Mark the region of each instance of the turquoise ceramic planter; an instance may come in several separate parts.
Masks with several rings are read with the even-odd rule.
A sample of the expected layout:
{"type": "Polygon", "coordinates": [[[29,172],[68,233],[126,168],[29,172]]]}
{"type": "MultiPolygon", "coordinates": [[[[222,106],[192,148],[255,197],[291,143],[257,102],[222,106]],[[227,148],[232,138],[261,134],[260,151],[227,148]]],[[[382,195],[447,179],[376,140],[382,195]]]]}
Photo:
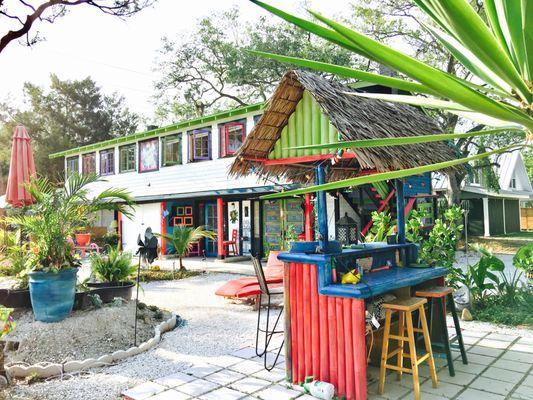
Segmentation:
{"type": "Polygon", "coordinates": [[[44,322],[57,322],[66,318],[72,310],[75,297],[75,290],[76,284],[77,268],[71,268],[73,269],[63,270],[57,273],[36,271],[29,273],[29,285],[31,301],[34,314],[36,320],[44,322]]]}

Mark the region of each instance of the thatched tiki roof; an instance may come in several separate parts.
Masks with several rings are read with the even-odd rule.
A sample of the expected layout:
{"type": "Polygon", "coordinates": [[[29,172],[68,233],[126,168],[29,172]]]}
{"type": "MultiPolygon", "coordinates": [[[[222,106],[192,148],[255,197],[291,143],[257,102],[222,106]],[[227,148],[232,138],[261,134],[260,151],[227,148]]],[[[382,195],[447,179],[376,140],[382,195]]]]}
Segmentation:
{"type": "MultiPolygon", "coordinates": [[[[263,115],[249,135],[239,151],[230,171],[230,175],[241,176],[254,172],[264,177],[273,176],[282,177],[296,182],[305,183],[314,181],[313,163],[307,163],[275,165],[265,163],[289,120],[303,96],[305,90],[309,92],[331,123],[338,130],[341,141],[420,135],[442,133],[438,125],[421,110],[407,105],[397,104],[347,94],[355,89],[308,72],[298,70],[286,72],[266,106],[263,115]]],[[[328,181],[351,178],[367,171],[382,172],[415,167],[450,160],[456,158],[453,150],[444,142],[402,146],[358,149],[354,150],[355,158],[340,161],[328,169],[328,181]]]]}

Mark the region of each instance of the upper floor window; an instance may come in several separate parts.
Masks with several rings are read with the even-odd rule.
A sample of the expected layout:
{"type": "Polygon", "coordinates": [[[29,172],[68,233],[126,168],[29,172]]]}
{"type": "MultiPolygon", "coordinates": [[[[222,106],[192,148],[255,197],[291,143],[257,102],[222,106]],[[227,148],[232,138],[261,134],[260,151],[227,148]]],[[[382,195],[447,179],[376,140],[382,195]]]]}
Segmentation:
{"type": "Polygon", "coordinates": [[[245,121],[232,122],[219,126],[220,136],[220,143],[221,155],[222,157],[230,155],[233,155],[237,152],[244,142],[246,134],[246,125],[245,121]]]}
{"type": "Polygon", "coordinates": [[[514,176],[511,180],[510,184],[510,188],[515,189],[517,188],[517,181],[515,177],[514,176]]]}
{"type": "Polygon", "coordinates": [[[206,160],[211,158],[211,129],[199,129],[191,132],[189,136],[189,150],[189,157],[191,161],[206,160]]]}
{"type": "Polygon", "coordinates": [[[66,163],[66,173],[67,177],[74,173],[78,174],[79,172],[79,156],[77,156],[73,157],[67,158],[66,163]]]}
{"type": "Polygon", "coordinates": [[[96,153],[88,153],[82,155],[82,174],[87,175],[96,173],[96,153]]]}
{"type": "Polygon", "coordinates": [[[136,143],[126,145],[119,148],[119,169],[120,173],[136,171],[136,143]]]}
{"type": "Polygon", "coordinates": [[[114,165],[115,158],[114,157],[114,149],[107,149],[109,150],[104,150],[100,151],[100,175],[110,175],[114,174],[115,170],[114,165]]]}
{"type": "Polygon", "coordinates": [[[177,135],[166,136],[162,138],[162,152],[163,150],[162,159],[162,166],[170,166],[180,164],[182,163],[182,145],[181,133],[177,135]]]}
{"type": "Polygon", "coordinates": [[[468,178],[468,182],[471,184],[478,185],[482,185],[483,172],[482,169],[478,168],[474,168],[471,174],[469,174],[468,178]]]}
{"type": "Polygon", "coordinates": [[[139,143],[139,172],[145,172],[154,171],[158,170],[159,166],[159,138],[155,138],[140,142],[139,143]]]}
{"type": "Polygon", "coordinates": [[[255,115],[253,116],[254,126],[257,125],[259,121],[262,116],[262,114],[257,114],[259,115],[255,115]]]}

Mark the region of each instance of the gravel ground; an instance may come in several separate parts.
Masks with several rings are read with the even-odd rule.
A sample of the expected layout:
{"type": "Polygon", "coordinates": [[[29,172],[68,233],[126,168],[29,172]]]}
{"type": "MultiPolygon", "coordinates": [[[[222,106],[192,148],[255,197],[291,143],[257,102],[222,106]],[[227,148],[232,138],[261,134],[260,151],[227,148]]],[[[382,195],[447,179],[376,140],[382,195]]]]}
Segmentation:
{"type": "MultiPolygon", "coordinates": [[[[89,358],[96,358],[115,351],[132,347],[134,338],[133,331],[135,306],[133,301],[126,305],[113,306],[107,305],[102,308],[94,310],[75,311],[66,319],[57,323],[46,323],[35,321],[32,311],[26,311],[13,315],[17,324],[15,331],[6,336],[6,340],[19,342],[19,350],[6,352],[6,362],[18,362],[30,364],[41,362],[55,362],[60,363],[72,360],[81,360],[89,358]]],[[[145,341],[154,336],[154,326],[161,322],[152,318],[153,312],[146,310],[140,312],[145,315],[147,319],[139,319],[138,328],[138,344],[145,341]]],[[[169,318],[170,314],[166,312],[165,319],[169,318]]]]}
{"type": "Polygon", "coordinates": [[[82,375],[70,376],[29,385],[19,384],[4,392],[5,398],[10,399],[83,400],[87,399],[112,400],[118,399],[121,391],[149,379],[153,379],[185,369],[193,362],[207,361],[212,357],[229,353],[252,343],[255,333],[256,315],[249,306],[231,303],[214,295],[215,290],[225,282],[238,276],[231,274],[207,274],[179,281],[151,282],[144,285],[140,295],[143,302],[177,312],[185,321],[185,325],[165,334],[159,346],[154,349],[113,366],[98,369],[82,375]]]}

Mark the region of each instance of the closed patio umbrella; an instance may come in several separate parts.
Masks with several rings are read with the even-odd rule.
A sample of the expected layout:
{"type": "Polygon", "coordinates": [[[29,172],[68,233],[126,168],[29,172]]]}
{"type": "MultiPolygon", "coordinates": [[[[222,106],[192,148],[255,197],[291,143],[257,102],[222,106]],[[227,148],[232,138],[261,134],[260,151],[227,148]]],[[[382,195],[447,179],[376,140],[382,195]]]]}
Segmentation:
{"type": "Polygon", "coordinates": [[[31,204],[34,200],[24,187],[24,184],[30,181],[31,176],[35,174],[35,167],[30,137],[27,132],[25,127],[21,125],[17,125],[14,131],[13,137],[11,159],[5,201],[15,207],[20,207],[31,204]]]}

